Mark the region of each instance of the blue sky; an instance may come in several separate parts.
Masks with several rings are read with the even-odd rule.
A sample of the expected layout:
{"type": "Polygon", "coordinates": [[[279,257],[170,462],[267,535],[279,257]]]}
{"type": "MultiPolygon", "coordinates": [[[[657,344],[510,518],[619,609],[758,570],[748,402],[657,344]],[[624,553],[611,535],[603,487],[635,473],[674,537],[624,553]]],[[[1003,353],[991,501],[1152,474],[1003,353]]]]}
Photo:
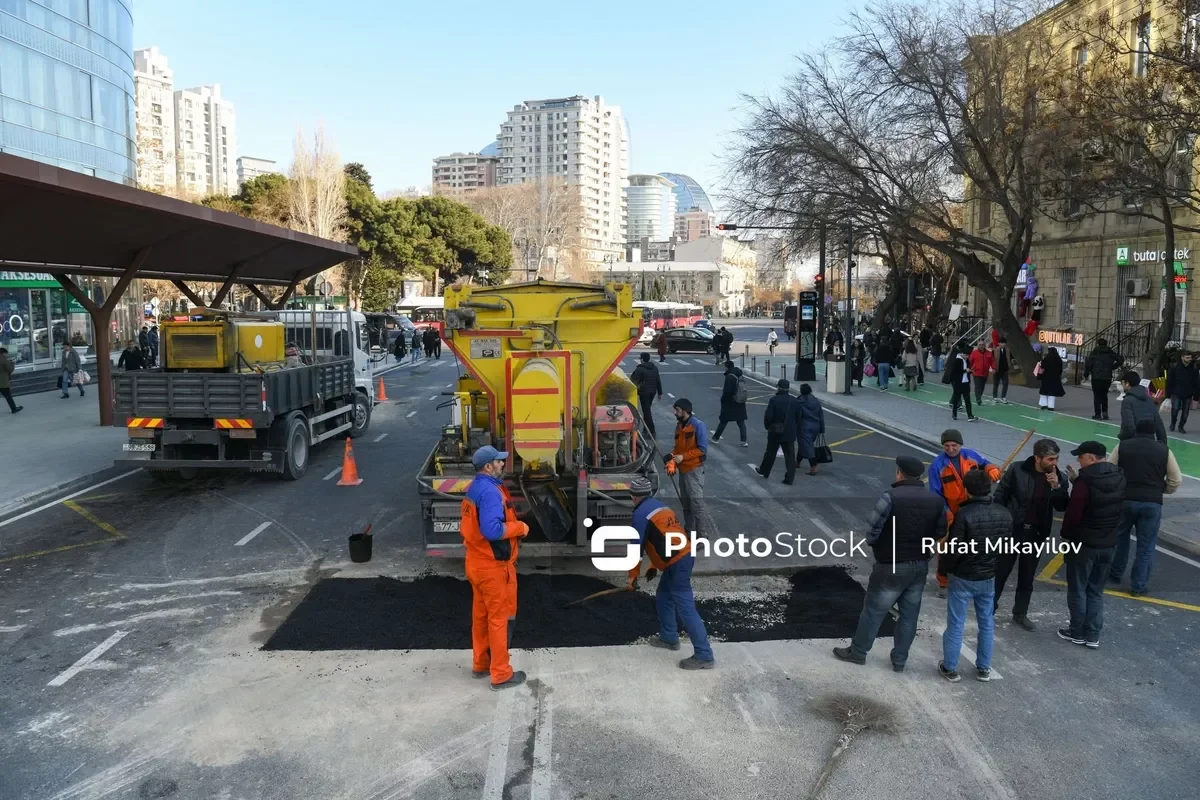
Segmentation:
{"type": "Polygon", "coordinates": [[[321,121],[343,159],[365,163],[379,191],[429,184],[432,157],[450,152],[478,150],[494,139],[507,110],[525,99],[596,93],[622,108],[631,129],[632,171],[691,174],[712,194],[718,193],[729,134],[741,122],[739,92],[758,94],[774,89],[794,68],[794,55],[836,34],[846,6],[834,3],[764,1],[748,4],[702,0],[608,0],[600,4],[537,0],[530,2],[429,2],[425,0],[209,0],[201,4],[169,0],[137,0],[134,6],[135,47],[160,46],[175,73],[176,89],[218,82],[238,114],[238,155],[274,158],[286,166],[297,127],[310,131],[321,121]]]}

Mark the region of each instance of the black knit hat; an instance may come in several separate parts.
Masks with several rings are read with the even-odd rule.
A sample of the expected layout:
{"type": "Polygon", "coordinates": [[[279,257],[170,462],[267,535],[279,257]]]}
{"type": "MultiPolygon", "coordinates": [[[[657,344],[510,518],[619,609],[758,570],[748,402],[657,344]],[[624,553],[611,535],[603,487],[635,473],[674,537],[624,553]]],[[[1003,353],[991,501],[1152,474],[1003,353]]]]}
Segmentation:
{"type": "Polygon", "coordinates": [[[941,436],[941,443],[954,442],[962,446],[964,442],[961,432],[956,429],[946,429],[941,436]]]}

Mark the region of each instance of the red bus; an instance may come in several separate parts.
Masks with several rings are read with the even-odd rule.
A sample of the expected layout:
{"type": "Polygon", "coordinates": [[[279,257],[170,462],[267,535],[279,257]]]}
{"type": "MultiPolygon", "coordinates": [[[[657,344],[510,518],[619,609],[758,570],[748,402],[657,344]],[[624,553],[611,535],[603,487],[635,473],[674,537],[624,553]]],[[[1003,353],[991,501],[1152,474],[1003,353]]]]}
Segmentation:
{"type": "Polygon", "coordinates": [[[441,336],[443,332],[445,319],[444,304],[444,298],[436,297],[408,297],[400,300],[396,307],[397,312],[406,316],[418,328],[434,327],[441,336]]]}

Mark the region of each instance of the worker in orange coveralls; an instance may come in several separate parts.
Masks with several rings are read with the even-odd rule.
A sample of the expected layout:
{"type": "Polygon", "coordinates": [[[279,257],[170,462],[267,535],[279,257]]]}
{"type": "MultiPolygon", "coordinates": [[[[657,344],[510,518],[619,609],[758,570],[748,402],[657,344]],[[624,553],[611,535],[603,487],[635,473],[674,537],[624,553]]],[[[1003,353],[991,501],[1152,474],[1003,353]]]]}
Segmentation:
{"type": "Polygon", "coordinates": [[[472,623],[473,674],[476,679],[491,675],[491,689],[498,690],[518,686],[526,680],[526,672],[511,669],[508,653],[517,606],[516,563],[520,540],[528,534],[529,526],[517,519],[511,497],[502,482],[508,453],[484,445],[473,454],[473,464],[477,472],[462,503],[460,532],[464,540],[466,555],[466,576],[472,588],[473,598],[472,623]]]}

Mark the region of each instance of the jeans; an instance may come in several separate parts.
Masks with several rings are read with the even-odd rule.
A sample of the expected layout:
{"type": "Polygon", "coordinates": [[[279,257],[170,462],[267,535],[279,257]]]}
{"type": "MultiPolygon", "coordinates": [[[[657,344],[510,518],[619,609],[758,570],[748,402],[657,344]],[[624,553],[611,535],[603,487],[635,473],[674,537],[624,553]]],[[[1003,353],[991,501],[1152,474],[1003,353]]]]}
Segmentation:
{"type": "Polygon", "coordinates": [[[882,622],[893,605],[898,603],[899,619],[895,628],[890,659],[895,666],[905,665],[916,632],[924,585],[927,579],[929,563],[926,559],[896,563],[894,575],[891,563],[876,563],[872,569],[862,610],[850,648],[854,654],[865,657],[871,649],[882,622]]]}
{"type": "Polygon", "coordinates": [[[679,642],[679,627],[676,614],[693,645],[695,658],[700,661],[712,661],[714,657],[703,622],[697,612],[691,580],[696,556],[690,554],[661,572],[656,595],[656,605],[660,629],[659,635],[663,641],[674,644],[679,642]]]}
{"type": "Polygon", "coordinates": [[[1117,532],[1118,538],[1109,574],[1112,580],[1119,580],[1123,575],[1129,556],[1131,530],[1136,532],[1137,545],[1131,575],[1131,588],[1138,592],[1145,592],[1153,565],[1156,544],[1162,517],[1162,505],[1158,503],[1126,500],[1123,505],[1117,532]]]}
{"type": "Polygon", "coordinates": [[[960,383],[951,388],[953,392],[951,402],[952,413],[954,418],[957,419],[957,415],[960,405],[965,405],[966,412],[969,418],[973,416],[970,387],[968,383],[960,383]]]}
{"type": "Polygon", "coordinates": [[[1106,416],[1108,413],[1109,389],[1111,385],[1111,380],[1104,382],[1100,382],[1093,378],[1092,383],[1093,400],[1095,416],[1106,416]]]}
{"type": "Polygon", "coordinates": [[[1013,568],[1017,567],[1017,582],[1012,612],[1014,618],[1027,616],[1039,561],[1039,557],[1035,554],[998,553],[995,581],[995,597],[994,608],[998,606],[1005,585],[1012,572],[1013,568]]]}
{"type": "Polygon", "coordinates": [[[640,410],[646,425],[652,436],[657,437],[657,435],[652,413],[652,405],[655,398],[655,393],[638,393],[640,410]]]}
{"type": "MultiPolygon", "coordinates": [[[[72,382],[75,377],[76,373],[67,370],[63,370],[60,380],[60,387],[64,396],[68,396],[70,387],[72,382]]],[[[77,387],[79,391],[79,395],[84,396],[83,384],[79,384],[77,387]]]]}
{"type": "Polygon", "coordinates": [[[1175,428],[1178,422],[1178,426],[1181,430],[1186,426],[1191,408],[1191,397],[1171,397],[1171,427],[1175,428]]]}
{"type": "MultiPolygon", "coordinates": [[[[746,423],[742,419],[735,422],[738,428],[741,442],[746,442],[748,437],[746,423]]],[[[719,440],[726,427],[730,423],[727,421],[721,421],[713,435],[713,440],[719,440]]]]}
{"type": "Polygon", "coordinates": [[[1086,641],[1098,642],[1103,625],[1103,591],[1115,553],[1115,547],[1095,548],[1083,545],[1077,554],[1069,552],[1064,555],[1064,562],[1068,587],[1068,607],[1070,615],[1069,632],[1073,638],[1082,638],[1086,641]]]}
{"type": "Polygon", "coordinates": [[[887,389],[890,372],[890,364],[884,363],[877,364],[877,373],[879,380],[879,384],[882,389],[887,389]]]}
{"type": "Polygon", "coordinates": [[[712,538],[716,536],[717,530],[706,504],[703,492],[705,478],[703,465],[689,472],[680,472],[678,486],[684,517],[684,523],[688,533],[695,532],[699,538],[712,538]]]}
{"type": "Polygon", "coordinates": [[[15,414],[17,407],[10,389],[6,388],[0,388],[0,396],[3,396],[9,406],[11,411],[15,414]]]}
{"type": "Polygon", "coordinates": [[[947,627],[943,635],[943,663],[946,669],[956,671],[963,640],[963,634],[968,607],[973,601],[978,628],[975,667],[980,670],[990,669],[994,638],[995,578],[973,581],[951,575],[948,582],[947,603],[947,627]]]}
{"type": "Polygon", "coordinates": [[[999,397],[1006,399],[1009,386],[1009,377],[1007,373],[1000,373],[998,372],[994,374],[993,380],[992,393],[993,399],[996,399],[999,391],[999,397]]]}
{"type": "Polygon", "coordinates": [[[782,448],[785,461],[785,482],[791,483],[794,479],[797,466],[795,451],[795,443],[782,441],[782,434],[768,434],[766,449],[760,467],[760,471],[764,477],[769,477],[777,456],[778,449],[782,448]]]}

